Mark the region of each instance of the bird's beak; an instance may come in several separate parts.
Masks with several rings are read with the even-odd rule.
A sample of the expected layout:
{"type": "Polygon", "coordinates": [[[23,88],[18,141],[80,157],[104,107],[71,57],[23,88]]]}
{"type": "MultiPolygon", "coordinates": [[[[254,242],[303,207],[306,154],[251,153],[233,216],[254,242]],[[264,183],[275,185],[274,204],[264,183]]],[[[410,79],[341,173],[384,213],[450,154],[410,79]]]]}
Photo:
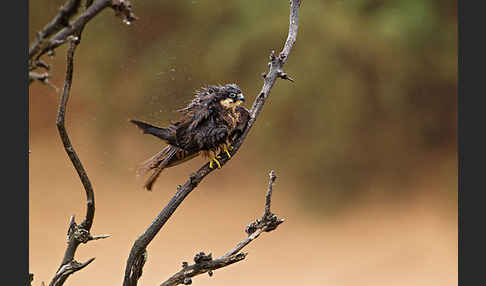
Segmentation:
{"type": "Polygon", "coordinates": [[[245,100],[245,98],[242,93],[239,93],[237,97],[237,100],[242,101],[244,102],[245,100]]]}

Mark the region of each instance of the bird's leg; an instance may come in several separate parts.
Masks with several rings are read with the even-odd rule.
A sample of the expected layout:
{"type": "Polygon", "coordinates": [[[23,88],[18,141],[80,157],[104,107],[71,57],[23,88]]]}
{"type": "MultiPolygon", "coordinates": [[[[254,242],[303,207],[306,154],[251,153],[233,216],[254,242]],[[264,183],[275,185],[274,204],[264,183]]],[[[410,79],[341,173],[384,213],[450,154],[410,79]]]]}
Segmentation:
{"type": "Polygon", "coordinates": [[[211,151],[209,151],[209,166],[212,170],[214,161],[217,165],[220,170],[221,166],[218,160],[217,159],[217,155],[216,157],[215,152],[211,151]]]}
{"type": "Polygon", "coordinates": [[[228,152],[234,148],[230,147],[232,146],[226,143],[223,143],[223,151],[227,154],[228,158],[231,158],[231,154],[228,152]]]}

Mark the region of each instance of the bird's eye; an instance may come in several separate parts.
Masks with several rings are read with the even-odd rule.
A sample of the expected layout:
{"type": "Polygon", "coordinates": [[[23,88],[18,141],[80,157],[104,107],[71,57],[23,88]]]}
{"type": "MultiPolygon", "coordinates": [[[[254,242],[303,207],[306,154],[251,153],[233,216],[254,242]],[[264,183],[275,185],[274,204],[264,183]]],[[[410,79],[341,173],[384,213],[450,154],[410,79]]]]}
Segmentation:
{"type": "Polygon", "coordinates": [[[235,93],[231,93],[229,97],[231,98],[235,98],[236,96],[236,94],[235,93]]]}

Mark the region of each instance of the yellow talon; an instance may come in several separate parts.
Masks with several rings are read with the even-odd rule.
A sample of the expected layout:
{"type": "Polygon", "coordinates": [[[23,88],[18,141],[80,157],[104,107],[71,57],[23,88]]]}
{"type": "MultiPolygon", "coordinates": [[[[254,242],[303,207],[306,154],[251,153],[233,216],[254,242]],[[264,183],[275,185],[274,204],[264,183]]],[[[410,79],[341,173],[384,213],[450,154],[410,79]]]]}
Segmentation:
{"type": "Polygon", "coordinates": [[[230,155],[229,150],[232,150],[232,147],[227,145],[226,143],[224,144],[223,145],[223,149],[226,154],[227,154],[228,158],[231,158],[231,153],[230,155]]]}
{"type": "Polygon", "coordinates": [[[218,160],[216,159],[220,156],[216,156],[213,151],[209,152],[209,166],[212,170],[213,166],[214,161],[218,166],[218,169],[221,169],[221,166],[218,160]]]}

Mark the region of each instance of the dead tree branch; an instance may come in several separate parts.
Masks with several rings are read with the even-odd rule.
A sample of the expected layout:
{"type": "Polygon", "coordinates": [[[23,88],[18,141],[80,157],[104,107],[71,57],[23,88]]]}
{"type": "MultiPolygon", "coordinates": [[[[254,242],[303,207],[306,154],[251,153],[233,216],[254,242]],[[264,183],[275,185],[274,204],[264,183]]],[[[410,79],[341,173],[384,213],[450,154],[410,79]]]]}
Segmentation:
{"type": "Polygon", "coordinates": [[[56,124],[65,149],[74,167],[77,171],[86,193],[87,201],[86,217],[80,225],[76,224],[73,214],[70,220],[67,236],[67,247],[63,258],[58,270],[49,285],[54,286],[62,285],[71,274],[82,269],[92,262],[94,258],[82,263],[77,262],[74,258],[78,245],[90,241],[109,237],[108,235],[92,236],[90,232],[94,217],[95,209],[94,192],[90,181],[84,168],[71,143],[65,127],[65,119],[66,107],[69,99],[72,82],[74,54],[77,46],[80,41],[82,32],[87,23],[107,7],[113,8],[116,15],[122,18],[125,23],[137,19],[131,9],[131,3],[127,0],[99,0],[94,3],[90,0],[86,1],[85,10],[72,23],[71,20],[78,11],[81,5],[81,0],[67,0],[58,13],[38,34],[29,50],[29,84],[36,81],[52,86],[48,80],[50,76],[48,72],[38,73],[34,71],[38,68],[43,68],[48,71],[50,67],[39,58],[43,55],[53,50],[66,42],[70,43],[67,54],[67,63],[66,76],[60,102],[56,124]]]}
{"type": "MultiPolygon", "coordinates": [[[[196,173],[192,173],[189,178],[183,186],[178,186],[177,191],[172,198],[142,235],[139,236],[134,243],[128,257],[125,270],[123,286],[133,286],[137,285],[138,280],[142,273],[142,269],[146,259],[146,249],[149,244],[183,201],[197,186],[208,174],[215,170],[210,168],[208,163],[199,169],[196,173]]],[[[273,51],[270,56],[269,69],[268,73],[264,77],[264,84],[259,94],[256,98],[250,111],[251,117],[245,130],[240,137],[235,140],[232,144],[231,158],[224,157],[219,161],[223,165],[232,158],[234,154],[238,151],[255,122],[264,105],[266,100],[270,94],[272,88],[278,77],[285,79],[289,78],[282,69],[287,60],[291,50],[296,40],[299,20],[299,10],[302,0],[291,0],[290,5],[289,28],[288,36],[283,48],[277,57],[273,51]]]]}
{"type": "Polygon", "coordinates": [[[270,173],[270,180],[268,190],[266,196],[265,210],[261,218],[253,222],[249,223],[245,230],[248,235],[245,239],[237,244],[236,247],[229,251],[224,255],[216,259],[212,259],[212,255],[201,252],[194,257],[194,264],[190,265],[186,262],[182,262],[182,270],[175,274],[159,286],[173,286],[182,284],[187,285],[192,283],[192,277],[202,274],[207,273],[212,276],[214,270],[227,266],[245,259],[248,253],[240,253],[241,250],[252,241],[258,237],[263,231],[269,232],[277,228],[284,220],[279,218],[270,212],[272,190],[276,177],[273,169],[270,173]]]}
{"type": "Polygon", "coordinates": [[[65,125],[65,116],[67,104],[70,96],[70,92],[72,83],[74,55],[76,48],[79,43],[79,37],[72,36],[69,38],[70,44],[67,54],[67,65],[66,76],[59,107],[58,111],[58,115],[56,123],[60,137],[63,143],[65,150],[78,174],[86,192],[87,204],[85,219],[78,225],[75,221],[74,215],[71,217],[67,234],[67,247],[63,258],[58,270],[48,286],[58,286],[63,285],[66,279],[73,273],[82,269],[92,262],[95,258],[90,259],[84,263],[80,263],[75,260],[74,256],[78,246],[82,243],[87,243],[88,241],[108,237],[107,235],[99,236],[91,236],[90,231],[94,219],[95,205],[94,192],[91,183],[85,170],[70,141],[65,125]]]}
{"type": "MultiPolygon", "coordinates": [[[[41,61],[40,57],[47,53],[53,53],[56,48],[68,41],[68,37],[74,35],[81,36],[81,31],[89,21],[106,8],[111,7],[117,16],[121,17],[124,23],[129,24],[138,18],[132,13],[131,4],[128,0],[99,0],[94,3],[91,1],[86,1],[86,9],[75,20],[70,21],[77,12],[81,4],[81,0],[68,0],[61,8],[58,14],[42,30],[38,32],[35,40],[29,49],[29,72],[41,67],[49,71],[49,66],[41,61]]],[[[29,84],[33,82],[33,79],[38,79],[33,75],[29,74],[30,78],[29,84]]]]}
{"type": "Polygon", "coordinates": [[[36,80],[52,88],[56,91],[56,93],[60,90],[49,81],[50,74],[46,72],[44,73],[38,73],[30,71],[29,74],[29,84],[36,80]]]}
{"type": "Polygon", "coordinates": [[[41,67],[48,71],[50,67],[39,58],[46,53],[53,53],[54,49],[67,42],[70,43],[67,54],[67,63],[66,76],[60,102],[56,124],[65,149],[71,161],[79,176],[85,190],[87,199],[87,208],[85,218],[79,225],[75,223],[74,215],[71,217],[67,234],[67,247],[60,265],[49,286],[61,286],[71,274],[82,269],[92,262],[94,257],[83,263],[77,262],[74,258],[77,247],[82,243],[109,237],[108,235],[92,236],[90,230],[93,223],[95,208],[94,192],[90,181],[84,168],[71,143],[65,127],[65,119],[66,107],[69,99],[72,82],[74,54],[77,46],[80,41],[82,32],[87,23],[107,7],[113,8],[116,15],[122,18],[125,23],[137,19],[131,9],[131,3],[127,0],[99,0],[95,2],[91,0],[86,1],[85,10],[74,21],[70,21],[78,11],[81,5],[81,0],[67,0],[58,13],[38,34],[29,50],[29,84],[36,80],[51,86],[48,80],[50,76],[48,72],[38,73],[33,71],[41,67]]]}
{"type": "Polygon", "coordinates": [[[69,21],[72,16],[76,14],[81,3],[81,0],[68,0],[61,8],[58,14],[54,17],[52,21],[45,26],[42,30],[37,33],[37,37],[29,50],[29,60],[40,50],[41,46],[44,42],[49,37],[63,28],[69,25],[69,21]]]}

